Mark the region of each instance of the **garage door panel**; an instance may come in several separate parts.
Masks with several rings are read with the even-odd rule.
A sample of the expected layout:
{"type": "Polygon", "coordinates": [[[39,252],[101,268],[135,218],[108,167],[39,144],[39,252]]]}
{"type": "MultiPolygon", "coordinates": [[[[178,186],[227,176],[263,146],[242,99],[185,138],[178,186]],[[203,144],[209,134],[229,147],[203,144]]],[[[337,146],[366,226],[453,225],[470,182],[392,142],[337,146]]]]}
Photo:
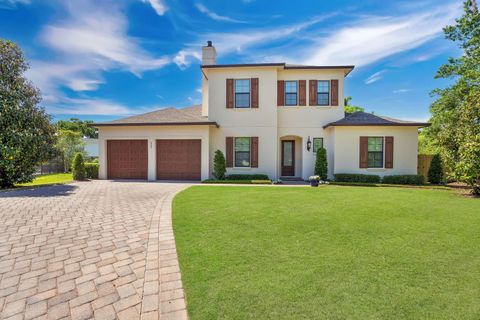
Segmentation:
{"type": "Polygon", "coordinates": [[[201,176],[201,140],[157,140],[157,179],[162,180],[200,180],[201,176]]]}
{"type": "Polygon", "coordinates": [[[148,140],[107,140],[107,177],[110,179],[147,179],[148,171],[148,140]]]}

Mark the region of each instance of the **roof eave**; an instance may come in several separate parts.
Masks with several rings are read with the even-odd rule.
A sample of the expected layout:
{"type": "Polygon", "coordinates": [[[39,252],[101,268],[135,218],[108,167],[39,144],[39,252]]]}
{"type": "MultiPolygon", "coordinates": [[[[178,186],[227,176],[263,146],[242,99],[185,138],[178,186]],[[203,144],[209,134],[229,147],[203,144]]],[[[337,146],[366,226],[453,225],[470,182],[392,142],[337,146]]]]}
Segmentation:
{"type": "Polygon", "coordinates": [[[96,128],[101,127],[112,127],[119,126],[123,127],[128,126],[178,126],[199,125],[207,125],[212,126],[212,125],[218,128],[220,126],[215,122],[150,122],[148,123],[97,123],[89,124],[89,126],[96,127],[96,128]]]}
{"type": "Polygon", "coordinates": [[[330,123],[322,127],[325,129],[329,127],[336,126],[355,126],[353,127],[362,126],[391,126],[410,127],[427,127],[431,125],[430,123],[393,123],[377,124],[373,123],[361,124],[340,124],[330,123]]]}

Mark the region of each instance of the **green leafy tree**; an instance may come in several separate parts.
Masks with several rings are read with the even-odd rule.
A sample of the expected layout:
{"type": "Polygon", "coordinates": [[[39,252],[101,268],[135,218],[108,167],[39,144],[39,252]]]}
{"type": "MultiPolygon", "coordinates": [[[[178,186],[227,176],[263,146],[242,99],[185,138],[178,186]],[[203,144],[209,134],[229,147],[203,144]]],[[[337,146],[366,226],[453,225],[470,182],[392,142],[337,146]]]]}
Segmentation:
{"type": "Polygon", "coordinates": [[[76,153],[73,159],[72,166],[72,171],[73,179],[76,180],[80,181],[85,180],[86,175],[86,171],[85,166],[83,154],[81,152],[77,152],[79,153],[76,153]]]}
{"type": "Polygon", "coordinates": [[[64,164],[64,168],[65,172],[70,171],[71,167],[71,162],[76,153],[84,153],[84,143],[82,140],[82,135],[80,132],[68,130],[58,130],[58,141],[56,145],[56,148],[62,156],[64,164]]]}
{"type": "Polygon", "coordinates": [[[23,76],[28,67],[20,48],[12,42],[0,39],[0,188],[12,187],[13,184],[32,181],[36,165],[51,158],[54,154],[55,129],[51,122],[50,116],[39,105],[41,98],[40,92],[23,76]]]}
{"type": "Polygon", "coordinates": [[[87,120],[83,121],[77,118],[71,118],[68,120],[59,120],[57,123],[57,127],[62,130],[68,130],[81,133],[83,137],[92,138],[98,138],[98,134],[95,128],[90,126],[88,126],[94,122],[90,120],[87,120]]]}
{"type": "Polygon", "coordinates": [[[350,105],[350,100],[351,102],[352,98],[351,96],[348,96],[344,98],[344,107],[345,113],[349,113],[348,114],[357,112],[358,111],[364,112],[366,110],[362,107],[358,106],[350,105]]]}
{"type": "Polygon", "coordinates": [[[473,193],[480,194],[480,17],[475,1],[467,0],[464,4],[464,14],[456,20],[455,25],[445,27],[444,31],[446,38],[457,43],[464,53],[460,58],[449,58],[448,63],[440,67],[437,73],[436,78],[446,78],[455,80],[453,84],[447,88],[434,90],[433,94],[437,96],[437,100],[430,107],[432,115],[431,121],[432,125],[427,131],[430,137],[439,148],[449,176],[464,182],[471,186],[473,193]]]}
{"type": "Polygon", "coordinates": [[[441,183],[443,180],[443,170],[441,157],[439,154],[435,154],[432,159],[428,173],[428,180],[430,183],[437,184],[441,183]]]}
{"type": "Polygon", "coordinates": [[[421,154],[433,155],[438,153],[440,152],[439,148],[436,144],[434,139],[432,139],[432,137],[428,135],[426,130],[423,130],[419,133],[418,138],[418,153],[421,154]]]}
{"type": "Polygon", "coordinates": [[[319,148],[317,151],[316,157],[315,168],[315,175],[319,175],[321,180],[326,180],[328,176],[328,168],[327,157],[327,153],[325,148],[319,148]]]}
{"type": "Polygon", "coordinates": [[[214,160],[213,176],[217,179],[219,180],[223,180],[225,179],[226,167],[226,161],[223,153],[219,150],[218,149],[215,153],[214,160]]]}

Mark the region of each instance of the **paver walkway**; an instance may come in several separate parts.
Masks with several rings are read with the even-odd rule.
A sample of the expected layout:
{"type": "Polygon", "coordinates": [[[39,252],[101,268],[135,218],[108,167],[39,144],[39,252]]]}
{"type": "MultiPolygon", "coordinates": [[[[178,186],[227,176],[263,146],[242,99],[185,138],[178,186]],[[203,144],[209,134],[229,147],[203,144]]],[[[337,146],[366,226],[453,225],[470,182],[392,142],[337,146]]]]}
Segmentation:
{"type": "Polygon", "coordinates": [[[133,182],[93,181],[64,185],[0,193],[0,319],[166,319],[186,319],[187,315],[171,222],[171,202],[177,192],[186,188],[188,184],[133,182]]]}

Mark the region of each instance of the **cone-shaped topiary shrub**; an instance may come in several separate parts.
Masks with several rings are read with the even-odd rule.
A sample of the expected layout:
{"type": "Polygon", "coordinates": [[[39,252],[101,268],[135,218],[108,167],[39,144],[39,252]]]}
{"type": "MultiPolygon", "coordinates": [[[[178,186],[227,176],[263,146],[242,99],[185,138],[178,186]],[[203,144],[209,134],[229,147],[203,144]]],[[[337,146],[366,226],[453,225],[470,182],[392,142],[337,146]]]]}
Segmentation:
{"type": "Polygon", "coordinates": [[[224,180],[225,179],[226,167],[226,161],[223,153],[219,150],[215,151],[214,162],[213,175],[216,179],[220,180],[224,180]]]}
{"type": "Polygon", "coordinates": [[[435,154],[432,159],[428,173],[428,179],[430,183],[434,184],[438,184],[442,182],[443,180],[443,171],[442,162],[441,158],[439,154],[435,154]]]}
{"type": "Polygon", "coordinates": [[[83,154],[79,152],[75,155],[72,163],[72,167],[73,179],[81,181],[81,180],[85,180],[86,174],[85,165],[84,161],[83,154]]]}
{"type": "Polygon", "coordinates": [[[326,149],[324,148],[319,148],[317,151],[316,157],[315,170],[315,175],[319,175],[321,180],[326,180],[327,178],[328,171],[327,156],[326,149]]]}

